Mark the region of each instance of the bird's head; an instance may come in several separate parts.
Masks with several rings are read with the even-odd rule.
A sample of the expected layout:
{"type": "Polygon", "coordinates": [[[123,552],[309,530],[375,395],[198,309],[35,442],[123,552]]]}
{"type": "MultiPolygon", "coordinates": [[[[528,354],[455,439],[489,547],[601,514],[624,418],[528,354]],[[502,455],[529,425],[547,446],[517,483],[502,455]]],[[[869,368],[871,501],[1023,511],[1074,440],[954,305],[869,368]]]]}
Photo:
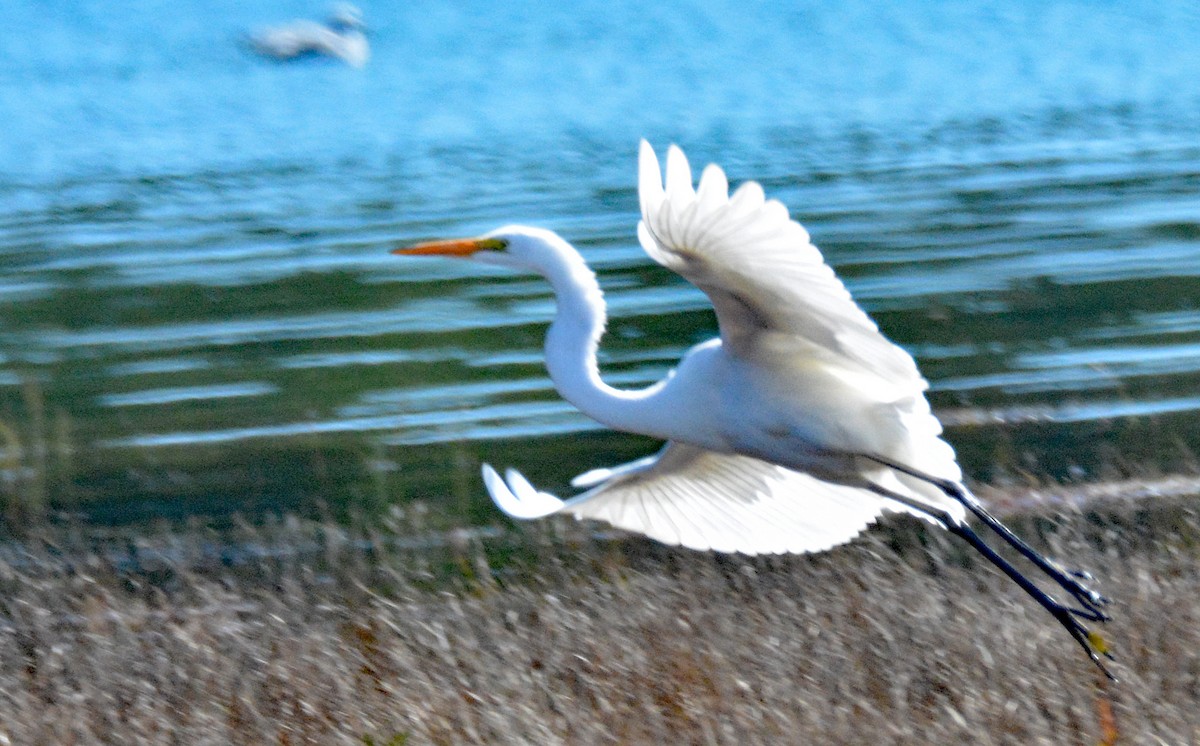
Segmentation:
{"type": "Polygon", "coordinates": [[[426,242],[395,249],[390,253],[409,256],[442,256],[466,258],[485,263],[544,273],[547,267],[562,259],[565,252],[573,252],[562,238],[553,232],[545,229],[510,224],[479,237],[426,242]]]}

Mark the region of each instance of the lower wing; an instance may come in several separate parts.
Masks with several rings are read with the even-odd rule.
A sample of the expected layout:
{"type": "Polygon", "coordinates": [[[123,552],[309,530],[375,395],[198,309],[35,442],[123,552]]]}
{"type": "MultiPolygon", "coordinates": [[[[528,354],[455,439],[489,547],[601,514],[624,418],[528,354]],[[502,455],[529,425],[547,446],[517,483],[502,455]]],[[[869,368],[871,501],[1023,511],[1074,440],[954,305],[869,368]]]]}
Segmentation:
{"type": "Polygon", "coordinates": [[[566,501],[535,488],[519,473],[510,469],[503,478],[487,464],[483,468],[484,482],[498,507],[513,518],[532,519],[559,512],[604,521],[614,526],[645,535],[663,543],[696,549],[753,554],[803,553],[823,551],[853,539],[884,511],[910,512],[907,507],[864,489],[831,483],[751,457],[718,453],[671,441],[659,454],[611,469],[590,471],[576,479],[575,484],[596,485],[566,501]]]}

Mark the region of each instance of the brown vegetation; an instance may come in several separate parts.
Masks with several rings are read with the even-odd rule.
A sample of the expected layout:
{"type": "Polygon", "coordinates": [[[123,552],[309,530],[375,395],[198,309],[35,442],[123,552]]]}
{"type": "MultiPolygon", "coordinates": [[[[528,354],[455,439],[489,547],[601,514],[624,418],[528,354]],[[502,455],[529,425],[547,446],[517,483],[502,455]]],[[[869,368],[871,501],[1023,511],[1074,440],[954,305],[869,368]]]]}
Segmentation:
{"type": "Polygon", "coordinates": [[[267,553],[255,561],[217,562],[199,529],[141,540],[136,569],[118,569],[109,548],[83,548],[68,530],[11,548],[0,565],[0,743],[213,743],[501,744],[778,743],[1177,744],[1200,742],[1200,528],[1193,498],[1176,497],[1142,507],[1114,503],[1086,512],[1016,521],[1018,529],[1046,549],[1093,571],[1116,604],[1104,634],[1115,650],[1120,684],[1107,684],[1062,629],[997,573],[985,567],[945,535],[907,520],[893,523],[844,548],[818,556],[747,559],[667,549],[639,540],[610,541],[588,538],[567,524],[538,525],[512,539],[465,539],[440,552],[400,549],[379,534],[364,549],[330,526],[257,527],[242,538],[261,547],[318,546],[311,554],[267,553]]]}

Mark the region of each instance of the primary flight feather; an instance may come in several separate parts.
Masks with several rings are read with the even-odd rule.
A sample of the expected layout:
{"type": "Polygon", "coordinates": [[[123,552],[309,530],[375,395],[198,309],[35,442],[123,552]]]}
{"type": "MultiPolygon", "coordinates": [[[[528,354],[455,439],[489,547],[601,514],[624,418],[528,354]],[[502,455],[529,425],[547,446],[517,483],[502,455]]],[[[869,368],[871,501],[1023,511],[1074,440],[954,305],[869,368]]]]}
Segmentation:
{"type": "Polygon", "coordinates": [[[607,317],[597,278],[574,248],[551,230],[509,225],[479,238],[432,242],[395,250],[399,254],[459,256],[541,274],[552,284],[559,305],[546,337],[546,366],[559,392],[588,415],[612,428],[650,435],[668,442],[658,454],[616,468],[588,471],[573,482],[586,491],[566,500],[538,490],[513,469],[503,475],[484,465],[484,481],[495,503],[512,518],[531,519],[559,512],[602,521],[668,543],[697,549],[750,554],[823,551],[853,538],[884,512],[908,512],[963,537],[1051,613],[1099,665],[1104,642],[1079,620],[1105,621],[1104,598],[1084,585],[1082,574],[1068,573],[1032,549],[987,512],[963,485],[961,472],[926,399],[927,384],[910,355],[884,337],[827,264],[803,227],[754,182],[746,182],[730,195],[726,175],[715,165],[707,166],[695,187],[688,161],[676,146],[668,149],[665,182],[653,149],[643,140],[639,158],[640,242],[650,258],[684,277],[708,295],[717,315],[720,337],[692,348],[669,377],[641,391],[618,390],[602,382],[595,356],[607,317]],[[998,534],[1071,595],[1081,608],[1068,607],[1043,591],[983,541],[966,523],[968,512],[998,534]]]}

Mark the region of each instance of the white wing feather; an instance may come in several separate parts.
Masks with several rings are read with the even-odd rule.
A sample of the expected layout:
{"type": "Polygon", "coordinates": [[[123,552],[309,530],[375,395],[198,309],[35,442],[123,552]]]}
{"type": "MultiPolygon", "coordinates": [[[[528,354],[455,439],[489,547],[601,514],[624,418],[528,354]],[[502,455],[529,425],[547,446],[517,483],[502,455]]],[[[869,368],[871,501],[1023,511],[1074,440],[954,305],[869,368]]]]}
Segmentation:
{"type": "Polygon", "coordinates": [[[746,456],[719,454],[673,441],[657,455],[612,469],[587,472],[588,482],[603,479],[597,486],[567,501],[537,490],[517,471],[507,470],[504,480],[488,465],[483,466],[484,480],[497,506],[514,518],[529,519],[560,512],[602,521],[665,543],[701,550],[755,554],[819,552],[849,541],[886,510],[908,512],[906,507],[862,489],[824,482],[813,477],[746,456]]]}
{"type": "MultiPolygon", "coordinates": [[[[639,238],[649,257],[686,278],[709,296],[717,314],[723,348],[731,356],[752,355],[752,348],[762,335],[772,335],[772,344],[786,346],[797,359],[812,360],[861,381],[860,388],[876,398],[875,403],[900,419],[905,436],[895,440],[893,450],[883,454],[929,474],[956,480],[962,478],[952,448],[939,437],[943,427],[933,415],[923,393],[929,388],[910,354],[886,338],[853,299],[799,223],[791,219],[781,202],[765,199],[761,186],[747,181],[730,197],[725,174],[715,165],[706,166],[696,189],[686,157],[676,145],[668,150],[664,184],[658,160],[649,144],[643,139],[639,156],[639,193],[642,215],[638,228],[639,238]]],[[[935,488],[898,475],[900,484],[957,514],[961,510],[935,488]]]]}
{"type": "Polygon", "coordinates": [[[874,322],[859,308],[799,223],[790,219],[786,208],[778,201],[765,199],[761,186],[747,181],[730,198],[726,177],[719,167],[710,164],[703,172],[698,189],[693,189],[691,172],[684,154],[674,145],[668,150],[665,189],[654,150],[643,140],[639,158],[639,193],[642,216],[638,229],[641,245],[654,260],[686,278],[708,295],[716,310],[723,344],[735,353],[759,334],[772,331],[788,336],[809,355],[820,358],[837,357],[854,368],[869,371],[911,393],[928,387],[909,354],[882,336],[874,322]]]}
{"type": "MultiPolygon", "coordinates": [[[[962,478],[951,447],[938,437],[942,431],[923,394],[927,386],[910,355],[883,336],[826,263],[802,226],[791,219],[782,203],[766,199],[759,184],[746,182],[730,197],[725,173],[711,164],[704,170],[698,188],[693,188],[690,168],[681,151],[672,145],[667,155],[665,187],[653,149],[643,140],[639,159],[640,241],[652,259],[682,275],[706,293],[716,309],[723,348],[734,357],[751,348],[760,335],[769,334],[789,345],[798,357],[824,361],[832,368],[865,375],[888,396],[876,402],[901,419],[906,436],[901,452],[888,454],[927,472],[951,479],[962,478]]],[[[908,512],[930,521],[930,516],[864,489],[830,482],[748,456],[717,453],[673,441],[657,455],[616,467],[585,472],[572,485],[590,489],[566,501],[536,489],[519,473],[509,469],[504,478],[485,465],[483,477],[495,504],[512,517],[528,520],[560,512],[598,520],[671,544],[697,549],[750,554],[818,552],[851,540],[884,511],[908,512]]],[[[960,519],[964,510],[926,482],[881,469],[885,489],[915,494],[960,519]]]]}

